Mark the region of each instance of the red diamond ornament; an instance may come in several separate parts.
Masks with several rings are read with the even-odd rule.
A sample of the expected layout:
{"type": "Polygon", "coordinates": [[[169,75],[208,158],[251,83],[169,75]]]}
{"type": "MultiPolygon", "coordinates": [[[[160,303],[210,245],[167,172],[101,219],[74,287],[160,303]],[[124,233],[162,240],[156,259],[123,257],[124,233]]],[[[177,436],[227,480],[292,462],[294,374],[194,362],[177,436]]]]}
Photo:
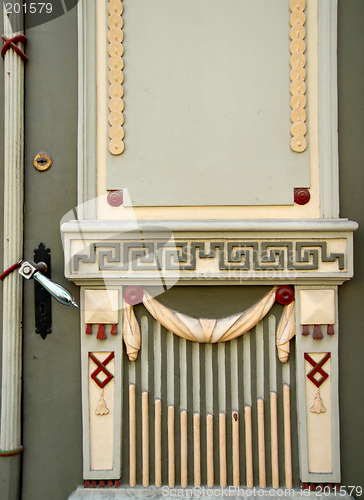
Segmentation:
{"type": "Polygon", "coordinates": [[[304,353],[304,359],[310,363],[313,368],[307,375],[310,380],[318,389],[322,384],[329,376],[322,368],[322,367],[328,360],[331,356],[331,353],[329,352],[318,362],[314,361],[309,355],[308,353],[304,353]],[[317,373],[321,375],[321,379],[316,379],[315,376],[317,373]]]}
{"type": "Polygon", "coordinates": [[[97,369],[91,374],[91,377],[100,388],[104,388],[110,381],[114,376],[106,367],[109,362],[114,358],[114,352],[111,352],[109,356],[102,362],[97,359],[90,351],[89,356],[92,361],[97,365],[97,369]],[[101,371],[107,377],[102,381],[97,378],[101,371]]]}

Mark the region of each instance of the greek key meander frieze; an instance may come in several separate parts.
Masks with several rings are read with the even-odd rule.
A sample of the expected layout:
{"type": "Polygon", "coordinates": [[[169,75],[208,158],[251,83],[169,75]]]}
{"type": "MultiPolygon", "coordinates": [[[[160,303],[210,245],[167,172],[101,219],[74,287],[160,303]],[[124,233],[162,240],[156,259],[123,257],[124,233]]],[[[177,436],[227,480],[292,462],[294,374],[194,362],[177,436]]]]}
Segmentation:
{"type": "Polygon", "coordinates": [[[230,271],[241,271],[241,272],[270,270],[275,271],[318,271],[323,264],[331,263],[331,271],[344,271],[346,267],[346,257],[344,252],[329,251],[327,241],[259,241],[177,241],[173,242],[157,241],[90,242],[87,249],[76,253],[73,257],[73,271],[78,273],[81,264],[97,264],[100,271],[154,271],[158,270],[169,271],[198,271],[199,261],[214,261],[219,272],[226,273],[230,271]]]}

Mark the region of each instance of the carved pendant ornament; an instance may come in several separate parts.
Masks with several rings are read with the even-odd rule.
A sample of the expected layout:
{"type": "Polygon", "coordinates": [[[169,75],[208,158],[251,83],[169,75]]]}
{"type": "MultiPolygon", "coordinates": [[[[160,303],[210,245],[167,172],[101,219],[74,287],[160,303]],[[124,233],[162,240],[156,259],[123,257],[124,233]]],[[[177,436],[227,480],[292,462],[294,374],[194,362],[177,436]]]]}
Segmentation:
{"type": "Polygon", "coordinates": [[[155,299],[147,292],[138,287],[128,287],[124,294],[123,337],[129,361],[136,361],[141,345],[141,337],[140,328],[134,313],[134,306],[141,302],[156,321],[157,321],[169,331],[180,337],[193,342],[204,343],[214,343],[230,341],[239,337],[253,328],[268,314],[277,299],[278,303],[284,297],[286,303],[277,330],[277,347],[279,360],[283,363],[288,360],[290,339],[295,335],[294,293],[291,287],[278,287],[274,286],[266,295],[247,310],[221,319],[194,318],[185,314],[172,310],[155,299]]]}
{"type": "MultiPolygon", "coordinates": [[[[105,328],[105,324],[100,323],[97,327],[97,334],[96,338],[99,340],[106,340],[107,337],[105,328]]],[[[85,334],[90,335],[92,335],[93,331],[92,330],[92,323],[87,323],[86,326],[85,334]]],[[[111,325],[110,334],[113,335],[117,335],[118,331],[117,330],[117,324],[113,324],[111,325]]]]}
{"type": "Polygon", "coordinates": [[[326,331],[327,335],[331,336],[335,334],[335,303],[333,290],[327,290],[309,290],[301,291],[301,316],[300,320],[302,327],[301,333],[304,337],[310,335],[310,331],[312,331],[312,336],[314,340],[324,340],[323,327],[326,327],[326,331]]]}
{"type": "Polygon", "coordinates": [[[103,389],[101,389],[101,394],[100,399],[98,402],[95,412],[96,415],[106,415],[109,413],[109,409],[107,408],[106,403],[103,396],[103,389]]]}

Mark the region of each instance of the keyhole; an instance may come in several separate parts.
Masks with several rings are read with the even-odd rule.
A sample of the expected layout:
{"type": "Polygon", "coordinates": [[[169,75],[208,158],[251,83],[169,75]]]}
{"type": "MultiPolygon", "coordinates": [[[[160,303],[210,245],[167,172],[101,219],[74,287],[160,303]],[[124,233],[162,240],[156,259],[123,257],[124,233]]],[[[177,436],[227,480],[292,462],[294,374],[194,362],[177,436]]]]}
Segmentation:
{"type": "Polygon", "coordinates": [[[40,303],[40,313],[43,317],[45,314],[45,305],[44,303],[40,303]]]}

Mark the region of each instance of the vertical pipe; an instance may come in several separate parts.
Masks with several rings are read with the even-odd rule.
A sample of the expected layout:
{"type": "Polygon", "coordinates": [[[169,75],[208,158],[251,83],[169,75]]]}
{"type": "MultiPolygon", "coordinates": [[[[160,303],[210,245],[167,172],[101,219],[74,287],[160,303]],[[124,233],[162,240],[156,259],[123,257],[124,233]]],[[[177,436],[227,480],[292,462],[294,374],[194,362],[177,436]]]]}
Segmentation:
{"type": "Polygon", "coordinates": [[[284,417],[284,439],[285,461],[285,474],[286,488],[291,489],[292,487],[292,467],[291,444],[291,431],[290,408],[290,387],[288,384],[284,384],[283,391],[284,417]]]}
{"type": "Polygon", "coordinates": [[[248,489],[253,487],[253,458],[252,435],[252,420],[251,407],[252,403],[251,392],[251,372],[250,337],[249,333],[243,336],[243,345],[244,365],[243,369],[244,383],[244,402],[245,408],[244,407],[245,424],[245,442],[246,448],[245,452],[246,466],[246,481],[248,489]]]}
{"type": "Polygon", "coordinates": [[[187,347],[185,339],[179,339],[180,355],[180,423],[181,455],[181,485],[183,488],[187,487],[188,481],[188,476],[187,433],[188,428],[187,407],[187,347]]]}
{"type": "Polygon", "coordinates": [[[172,489],[175,485],[175,446],[174,437],[175,439],[174,432],[174,406],[170,405],[168,408],[168,486],[172,489]]]}
{"type": "Polygon", "coordinates": [[[232,415],[232,451],[233,473],[233,486],[237,488],[240,484],[240,465],[239,434],[239,396],[238,398],[239,391],[238,368],[238,348],[237,339],[235,339],[230,342],[230,352],[231,374],[231,393],[232,415]]]}
{"type": "Polygon", "coordinates": [[[218,389],[219,411],[219,444],[220,478],[220,486],[224,488],[227,484],[226,455],[226,377],[225,354],[225,343],[218,343],[218,389]]]}
{"type": "Polygon", "coordinates": [[[259,476],[259,484],[260,488],[266,488],[266,476],[265,453],[265,439],[264,416],[264,380],[265,382],[264,373],[264,349],[263,324],[261,321],[256,327],[256,355],[257,377],[257,406],[258,428],[258,454],[259,476]]]}
{"type": "Polygon", "coordinates": [[[156,399],[155,402],[155,458],[154,456],[155,462],[155,486],[160,487],[162,483],[161,465],[162,461],[161,436],[161,399],[156,399]]]}
{"type": "Polygon", "coordinates": [[[252,406],[251,389],[251,368],[250,345],[250,335],[246,333],[243,337],[243,350],[244,362],[243,371],[244,393],[244,406],[252,406]]]}
{"type": "Polygon", "coordinates": [[[277,360],[276,351],[276,323],[275,316],[271,315],[269,318],[269,372],[270,394],[270,409],[271,423],[270,427],[271,435],[271,453],[272,475],[272,486],[275,490],[279,488],[279,466],[278,443],[278,425],[277,392],[277,371],[276,358],[277,360]]]}
{"type": "Polygon", "coordinates": [[[233,471],[233,486],[237,488],[240,484],[240,474],[239,441],[239,413],[232,411],[232,449],[233,471]]]}
{"type": "Polygon", "coordinates": [[[179,339],[180,355],[180,410],[187,410],[187,347],[185,339],[179,339]]]}
{"type": "Polygon", "coordinates": [[[265,441],[264,418],[264,399],[258,399],[257,403],[258,425],[258,452],[259,474],[259,488],[266,488],[266,479],[265,456],[265,441]]]}
{"type": "Polygon", "coordinates": [[[180,414],[181,424],[181,487],[186,488],[188,484],[188,455],[187,432],[188,428],[187,411],[182,409],[180,414]]]}
{"type": "Polygon", "coordinates": [[[220,487],[227,487],[227,475],[226,452],[226,414],[221,412],[220,411],[219,418],[219,447],[220,469],[220,487]]]}
{"type": "Polygon", "coordinates": [[[174,417],[175,413],[174,402],[174,336],[172,332],[167,332],[167,393],[168,415],[168,484],[171,489],[175,486],[175,446],[174,417]]]}
{"type": "Polygon", "coordinates": [[[142,483],[144,487],[149,486],[149,404],[148,400],[149,390],[149,364],[148,341],[148,318],[144,315],[141,320],[141,336],[142,340],[141,351],[141,377],[142,399],[142,483]]]}
{"type": "Polygon", "coordinates": [[[275,490],[279,488],[279,472],[278,449],[278,430],[277,407],[277,395],[275,392],[271,392],[270,397],[270,403],[271,425],[271,450],[272,472],[272,486],[275,490]]]}
{"type": "Polygon", "coordinates": [[[136,487],[136,426],[135,403],[135,385],[130,383],[129,388],[129,466],[130,470],[129,477],[129,483],[130,487],[136,487]]]}
{"type": "Polygon", "coordinates": [[[149,486],[149,421],[148,414],[149,410],[148,405],[148,392],[143,390],[142,395],[142,483],[144,487],[149,486]]]}
{"type": "Polygon", "coordinates": [[[193,432],[194,454],[194,486],[201,487],[201,456],[200,425],[200,344],[196,343],[192,343],[192,370],[193,378],[192,376],[193,384],[193,410],[194,414],[193,423],[193,432]]]}
{"type": "MultiPolygon", "coordinates": [[[[3,262],[4,269],[8,268],[23,257],[23,170],[24,160],[23,156],[24,144],[24,62],[14,50],[10,48],[4,56],[4,203],[3,207],[4,221],[3,262]]],[[[3,314],[2,345],[1,416],[0,431],[0,451],[20,453],[22,449],[21,442],[21,390],[22,368],[22,279],[17,272],[13,272],[3,280],[3,299],[2,310],[3,314]]],[[[13,494],[18,497],[20,470],[20,460],[18,456],[2,458],[2,483],[0,487],[2,498],[7,499],[13,494]]],[[[20,13],[11,20],[18,26],[11,26],[3,4],[4,34],[8,39],[17,34],[23,33],[23,15],[22,2],[20,2],[20,13]]]]}
{"type": "Polygon", "coordinates": [[[155,406],[155,452],[154,456],[155,468],[155,486],[160,487],[162,483],[162,445],[161,422],[161,327],[160,322],[154,321],[154,384],[155,406]]]}
{"type": "Polygon", "coordinates": [[[207,447],[206,452],[207,474],[207,487],[213,487],[214,483],[213,439],[213,376],[212,353],[212,344],[205,344],[205,374],[206,396],[206,445],[207,447]]]}
{"type": "Polygon", "coordinates": [[[249,488],[253,488],[253,457],[252,436],[252,417],[251,410],[252,410],[251,406],[245,406],[245,432],[246,454],[246,486],[249,488]]]}
{"type": "Polygon", "coordinates": [[[207,414],[206,419],[206,432],[207,452],[206,456],[207,468],[207,486],[211,489],[214,485],[214,476],[213,445],[213,414],[207,414]]]}
{"type": "Polygon", "coordinates": [[[292,471],[291,436],[291,430],[290,407],[290,364],[288,360],[282,367],[283,395],[283,402],[284,424],[284,442],[285,464],[285,476],[286,488],[292,488],[292,471]]]}
{"type": "Polygon", "coordinates": [[[194,435],[194,486],[201,487],[201,457],[200,434],[200,413],[194,413],[193,423],[194,435]]]}

